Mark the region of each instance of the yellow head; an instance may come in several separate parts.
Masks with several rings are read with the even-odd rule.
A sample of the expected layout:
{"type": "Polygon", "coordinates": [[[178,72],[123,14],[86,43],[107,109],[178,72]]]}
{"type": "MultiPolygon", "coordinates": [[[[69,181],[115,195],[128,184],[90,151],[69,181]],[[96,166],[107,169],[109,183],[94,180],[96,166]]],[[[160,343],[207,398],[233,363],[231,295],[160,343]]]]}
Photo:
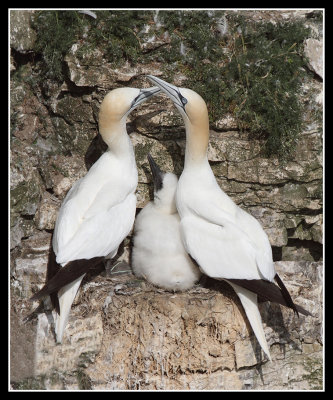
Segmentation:
{"type": "Polygon", "coordinates": [[[121,123],[126,124],[126,119],[129,113],[135,109],[140,104],[160,91],[160,89],[156,87],[145,89],[141,89],[126,87],[115,89],[108,93],[103,100],[100,107],[99,118],[99,129],[103,139],[111,134],[109,133],[117,128],[121,123]]]}
{"type": "Polygon", "coordinates": [[[186,127],[187,139],[187,143],[186,145],[188,156],[194,159],[200,159],[206,156],[209,138],[209,120],[207,107],[205,102],[199,94],[192,90],[187,88],[179,88],[162,80],[162,79],[149,75],[148,76],[149,80],[157,85],[172,101],[182,116],[186,127]]]}

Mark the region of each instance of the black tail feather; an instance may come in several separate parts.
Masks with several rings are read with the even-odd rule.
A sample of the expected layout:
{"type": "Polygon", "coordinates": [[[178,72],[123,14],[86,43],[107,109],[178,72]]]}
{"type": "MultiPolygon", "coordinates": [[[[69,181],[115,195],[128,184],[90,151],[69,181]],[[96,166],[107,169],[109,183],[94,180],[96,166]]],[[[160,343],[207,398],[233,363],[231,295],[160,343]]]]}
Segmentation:
{"type": "MultiPolygon", "coordinates": [[[[46,282],[48,282],[58,273],[61,268],[61,267],[56,261],[56,256],[54,252],[52,247],[50,247],[48,260],[47,269],[46,282]]],[[[52,292],[54,293],[50,293],[50,296],[51,304],[58,314],[60,314],[60,309],[59,300],[57,294],[57,292],[52,292]]]]}
{"type": "Polygon", "coordinates": [[[299,318],[299,314],[297,309],[288,291],[283,282],[277,273],[276,273],[275,277],[274,277],[277,283],[286,302],[288,307],[292,308],[299,318]]]}
{"type": "Polygon", "coordinates": [[[288,292],[282,282],[281,286],[283,286],[286,292],[281,288],[272,282],[264,280],[257,280],[235,279],[227,279],[227,280],[253,292],[257,294],[259,302],[270,301],[293,309],[297,314],[300,313],[304,315],[312,315],[302,307],[294,303],[291,298],[288,292]]]}
{"type": "MultiPolygon", "coordinates": [[[[90,259],[81,259],[70,262],[63,267],[58,266],[58,272],[55,273],[50,280],[48,280],[41,290],[35,294],[29,299],[33,301],[40,299],[48,295],[52,296],[58,292],[62,287],[72,282],[84,274],[91,268],[95,266],[105,258],[103,257],[97,257],[90,259]]],[[[51,276],[55,271],[54,265],[51,269],[51,276]]],[[[59,308],[59,302],[58,305],[59,308]]]]}

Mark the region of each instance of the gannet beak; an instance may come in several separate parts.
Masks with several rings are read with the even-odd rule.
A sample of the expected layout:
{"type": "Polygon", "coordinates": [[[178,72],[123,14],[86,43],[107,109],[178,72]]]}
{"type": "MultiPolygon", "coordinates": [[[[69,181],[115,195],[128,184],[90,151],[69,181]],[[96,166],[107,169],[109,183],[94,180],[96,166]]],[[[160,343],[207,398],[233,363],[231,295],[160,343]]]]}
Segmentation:
{"type": "Polygon", "coordinates": [[[133,101],[131,105],[129,110],[128,110],[127,114],[131,112],[133,110],[140,104],[147,100],[148,99],[152,96],[160,92],[160,88],[155,86],[156,87],[146,88],[140,89],[140,91],[138,95],[133,101]]]}
{"type": "Polygon", "coordinates": [[[155,162],[152,156],[148,153],[148,156],[147,156],[150,166],[150,168],[152,172],[154,187],[154,191],[156,192],[162,189],[163,183],[163,177],[164,173],[163,173],[155,162]]]}
{"type": "Polygon", "coordinates": [[[169,97],[178,108],[187,115],[186,113],[185,106],[188,102],[186,98],[181,94],[179,89],[178,87],[167,82],[161,79],[151,75],[147,75],[148,79],[153,83],[155,84],[169,97]]]}

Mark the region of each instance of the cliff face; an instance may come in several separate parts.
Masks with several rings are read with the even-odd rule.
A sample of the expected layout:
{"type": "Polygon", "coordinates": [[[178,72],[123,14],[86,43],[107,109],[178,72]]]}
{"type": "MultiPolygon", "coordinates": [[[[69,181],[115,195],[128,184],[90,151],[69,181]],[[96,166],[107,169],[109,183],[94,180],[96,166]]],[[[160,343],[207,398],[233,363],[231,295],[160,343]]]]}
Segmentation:
{"type": "MultiPolygon", "coordinates": [[[[276,266],[296,300],[314,314],[314,318],[295,318],[290,311],[268,304],[260,305],[266,334],[274,359],[273,363],[262,362],[257,345],[239,302],[228,285],[202,284],[187,293],[173,294],[159,290],[135,279],[130,270],[130,237],[124,241],[120,270],[104,271],[103,264],[86,279],[74,306],[64,346],[55,346],[52,334],[51,312],[42,313],[23,326],[22,318],[33,309],[26,299],[44,283],[49,247],[58,209],[70,186],[83,175],[106,148],[98,133],[97,117],[100,102],[109,90],[119,86],[149,87],[145,74],[161,76],[179,85],[199,84],[204,76],[208,83],[215,69],[206,77],[206,66],[215,64],[200,54],[200,42],[191,47],[191,31],[186,31],[187,22],[176,25],[174,12],[168,15],[146,12],[134,21],[130,12],[114,15],[114,25],[106,12],[96,12],[97,18],[71,11],[71,28],[67,30],[63,14],[57,16],[57,22],[52,28],[64,26],[65,35],[60,30],[52,32],[54,39],[41,36],[41,27],[58,12],[11,11],[11,217],[12,379],[14,387],[117,389],[244,389],[248,388],[289,389],[321,388],[321,362],[322,177],[322,55],[320,51],[322,30],[320,11],[251,11],[208,15],[208,23],[218,41],[211,44],[207,35],[206,47],[210,49],[218,42],[228,55],[233,41],[239,62],[256,47],[245,42],[242,53],[237,53],[237,37],[232,27],[238,17],[260,30],[263,23],[283,24],[283,28],[297,44],[295,21],[309,30],[297,51],[304,60],[297,96],[301,113],[300,129],[291,136],[292,126],[283,135],[267,126],[267,132],[260,132],[250,124],[237,96],[227,98],[229,87],[222,87],[226,74],[215,81],[225,97],[215,101],[207,90],[206,96],[211,118],[211,132],[208,156],[219,185],[239,205],[260,220],[272,244],[276,266]],[[264,149],[274,133],[287,153],[264,149]],[[172,58],[175,32],[183,41],[175,43],[183,59],[172,58]],[[136,42],[120,42],[120,38],[138,37],[136,42]],[[215,111],[216,102],[226,111],[220,115],[215,111]],[[192,63],[196,53],[200,59],[199,68],[192,63]],[[120,50],[117,63],[113,58],[120,50]],[[168,60],[162,49],[169,51],[168,60]],[[97,31],[101,35],[93,42],[97,31]]],[[[129,116],[128,129],[134,146],[139,173],[138,210],[150,199],[151,178],[146,157],[149,151],[163,169],[181,174],[185,142],[183,122],[166,96],[157,96],[129,116]]],[[[270,76],[258,78],[250,71],[239,76],[255,87],[270,76]]],[[[283,59],[283,63],[296,63],[295,45],[283,59]]],[[[268,109],[252,116],[260,122],[272,117],[268,109]]],[[[245,104],[252,101],[247,87],[245,104]]],[[[221,56],[221,69],[228,64],[221,56]]],[[[275,99],[280,105],[279,93],[277,88],[275,99]]],[[[281,105],[280,114],[287,112],[281,105]]],[[[263,93],[270,88],[264,85],[263,93]]]]}

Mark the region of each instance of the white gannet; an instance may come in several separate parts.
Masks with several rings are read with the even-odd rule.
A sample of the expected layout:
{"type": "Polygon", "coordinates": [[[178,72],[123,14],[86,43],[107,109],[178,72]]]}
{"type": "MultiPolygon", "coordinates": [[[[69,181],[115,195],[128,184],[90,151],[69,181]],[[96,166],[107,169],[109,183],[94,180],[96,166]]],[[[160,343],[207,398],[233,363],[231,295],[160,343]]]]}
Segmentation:
{"type": "Polygon", "coordinates": [[[180,219],[176,207],[176,191],[178,180],[177,176],[172,173],[166,173],[162,172],[149,153],[148,158],[153,177],[154,189],[154,200],[149,202],[140,212],[136,218],[134,229],[134,236],[132,252],[132,268],[135,275],[142,277],[157,286],[172,291],[181,291],[191,288],[199,279],[201,275],[199,268],[193,263],[190,257],[184,248],[180,234],[180,219]]]}
{"type": "Polygon", "coordinates": [[[55,319],[55,330],[57,342],[61,343],[71,307],[81,282],[86,272],[105,257],[110,258],[115,256],[122,241],[129,233],[133,226],[136,209],[136,197],[135,192],[138,180],[138,176],[133,147],[126,129],[126,121],[128,114],[140,104],[151,96],[159,92],[159,88],[140,89],[127,87],[114,89],[106,95],[101,104],[99,115],[99,131],[108,148],[106,152],[97,160],[84,177],[75,182],[67,194],[60,208],[54,230],[52,243],[56,263],[50,265],[46,285],[30,299],[36,300],[50,294],[52,303],[58,313],[55,319]]]}
{"type": "Polygon", "coordinates": [[[234,203],[229,196],[220,189],[208,162],[207,153],[209,137],[209,121],[207,108],[205,102],[200,95],[190,89],[177,87],[153,76],[148,76],[151,82],[160,87],[163,92],[171,99],[183,118],[186,130],[186,143],[184,168],[178,182],[176,197],[176,204],[181,220],[181,230],[184,246],[193,259],[197,262],[202,272],[212,278],[226,280],[233,288],[239,297],[252,328],[262,348],[271,361],[268,344],[266,340],[258,307],[258,296],[265,301],[270,300],[292,308],[298,315],[298,311],[306,315],[312,315],[301,307],[294,304],[286,288],[276,272],[274,267],[271,248],[268,237],[257,220],[234,203]],[[273,283],[274,279],[278,286],[273,283]]]}

